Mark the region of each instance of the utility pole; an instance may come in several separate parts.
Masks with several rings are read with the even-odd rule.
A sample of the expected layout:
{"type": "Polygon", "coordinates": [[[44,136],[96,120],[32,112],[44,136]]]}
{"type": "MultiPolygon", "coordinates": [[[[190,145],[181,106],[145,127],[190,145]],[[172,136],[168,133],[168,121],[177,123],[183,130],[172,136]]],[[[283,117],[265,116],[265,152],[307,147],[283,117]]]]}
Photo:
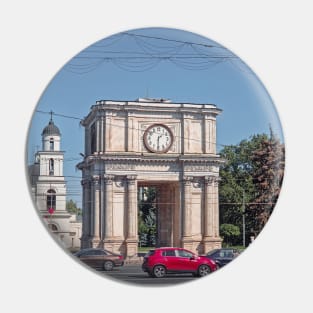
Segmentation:
{"type": "Polygon", "coordinates": [[[243,239],[242,237],[243,244],[244,249],[246,245],[245,240],[245,193],[243,189],[242,209],[242,233],[243,239]]]}

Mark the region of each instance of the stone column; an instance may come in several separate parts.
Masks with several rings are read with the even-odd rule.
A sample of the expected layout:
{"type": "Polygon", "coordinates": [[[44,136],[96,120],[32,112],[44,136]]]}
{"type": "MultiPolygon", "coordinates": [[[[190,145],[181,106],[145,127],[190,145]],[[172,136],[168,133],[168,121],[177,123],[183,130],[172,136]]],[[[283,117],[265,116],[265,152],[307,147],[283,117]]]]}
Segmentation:
{"type": "Polygon", "coordinates": [[[217,186],[218,182],[218,177],[214,176],[204,176],[204,201],[203,212],[204,220],[203,243],[203,253],[207,253],[207,252],[216,248],[221,248],[221,239],[219,236],[219,215],[218,194],[218,190],[217,186]]]}
{"type": "Polygon", "coordinates": [[[136,175],[131,175],[126,177],[127,181],[127,229],[126,250],[127,256],[134,256],[137,252],[138,236],[137,213],[137,184],[136,175]]]}
{"type": "Polygon", "coordinates": [[[215,177],[213,183],[214,205],[214,215],[213,220],[214,234],[215,238],[219,238],[219,195],[218,190],[219,178],[217,177],[215,177]]]}
{"type": "Polygon", "coordinates": [[[93,217],[92,238],[91,243],[92,241],[92,247],[99,247],[100,241],[100,176],[96,175],[92,176],[92,190],[93,198],[92,205],[93,217]]]}
{"type": "Polygon", "coordinates": [[[100,119],[99,139],[100,143],[99,141],[99,150],[100,152],[104,152],[105,150],[105,140],[104,135],[105,125],[104,127],[105,121],[105,119],[102,115],[100,119]]]}
{"type": "Polygon", "coordinates": [[[212,177],[208,176],[207,175],[204,179],[204,210],[203,214],[204,218],[204,232],[203,234],[205,238],[209,237],[213,237],[214,232],[213,227],[213,211],[214,209],[212,200],[214,199],[213,196],[213,189],[212,187],[213,181],[212,177]]]}
{"type": "Polygon", "coordinates": [[[82,196],[83,212],[82,229],[81,248],[88,248],[89,246],[90,232],[90,198],[89,193],[90,195],[90,183],[89,179],[82,179],[81,184],[83,189],[82,196]]]}
{"type": "Polygon", "coordinates": [[[104,184],[104,195],[105,193],[104,200],[104,242],[105,242],[112,239],[113,235],[113,184],[114,176],[112,175],[105,175],[103,176],[104,184]]]}
{"type": "Polygon", "coordinates": [[[184,176],[182,182],[182,214],[183,223],[182,224],[182,247],[188,249],[192,249],[191,225],[191,193],[191,185],[192,177],[186,176],[184,176]]]}

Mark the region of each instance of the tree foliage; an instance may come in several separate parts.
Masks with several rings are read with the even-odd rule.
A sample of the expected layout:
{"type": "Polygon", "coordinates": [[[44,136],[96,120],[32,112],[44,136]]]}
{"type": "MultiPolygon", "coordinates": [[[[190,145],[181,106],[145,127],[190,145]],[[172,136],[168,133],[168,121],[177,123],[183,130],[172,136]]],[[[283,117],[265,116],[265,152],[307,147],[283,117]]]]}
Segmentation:
{"type": "Polygon", "coordinates": [[[82,211],[81,208],[77,207],[76,201],[75,203],[71,198],[70,200],[66,202],[66,209],[69,213],[74,214],[76,214],[78,216],[82,215],[82,211]]]}
{"type": "Polygon", "coordinates": [[[253,173],[253,179],[255,187],[255,191],[253,203],[249,204],[247,210],[247,217],[250,222],[251,231],[252,235],[257,236],[260,232],[270,217],[278,199],[284,175],[285,159],[285,148],[272,133],[270,138],[262,141],[260,147],[253,152],[251,159],[255,166],[255,170],[253,173]]]}
{"type": "MultiPolygon", "coordinates": [[[[220,209],[220,223],[236,225],[243,231],[243,214],[245,214],[246,238],[247,243],[250,236],[257,236],[267,221],[275,205],[279,194],[283,176],[284,168],[284,147],[275,136],[271,132],[270,136],[266,134],[260,134],[252,136],[249,140],[242,140],[238,145],[226,146],[220,152],[221,157],[225,159],[226,163],[221,167],[220,174],[221,180],[219,193],[220,209]]],[[[242,243],[241,237],[232,237],[232,244],[236,245],[242,243]]]]}
{"type": "Polygon", "coordinates": [[[223,240],[226,245],[227,247],[227,245],[237,241],[240,235],[240,227],[232,224],[223,224],[221,225],[220,226],[220,233],[223,240]]]}
{"type": "Polygon", "coordinates": [[[156,213],[157,210],[156,205],[156,189],[147,187],[148,188],[142,188],[142,192],[141,197],[139,200],[138,221],[138,225],[139,239],[142,246],[154,246],[156,243],[157,228],[156,213]]]}

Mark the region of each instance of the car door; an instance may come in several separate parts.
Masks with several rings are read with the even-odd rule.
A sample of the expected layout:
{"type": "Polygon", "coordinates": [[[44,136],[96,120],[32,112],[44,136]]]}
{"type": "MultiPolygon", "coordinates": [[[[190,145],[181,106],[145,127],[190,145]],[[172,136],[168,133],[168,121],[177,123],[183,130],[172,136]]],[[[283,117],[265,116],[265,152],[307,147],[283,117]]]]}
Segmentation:
{"type": "Polygon", "coordinates": [[[222,250],[218,251],[215,257],[216,257],[216,260],[218,260],[220,264],[220,266],[223,266],[230,262],[232,259],[232,252],[230,250],[226,250],[220,249],[222,250]]]}
{"type": "Polygon", "coordinates": [[[181,272],[192,272],[196,271],[198,266],[197,262],[196,257],[193,253],[187,250],[182,249],[178,249],[177,251],[176,249],[177,259],[177,270],[181,272]]]}
{"type": "Polygon", "coordinates": [[[86,264],[94,268],[101,268],[103,264],[104,255],[104,251],[98,250],[92,250],[87,253],[80,256],[80,259],[86,264]]]}
{"type": "Polygon", "coordinates": [[[176,255],[175,250],[171,249],[169,250],[165,250],[162,252],[163,262],[166,267],[168,271],[176,271],[177,269],[177,261],[178,257],[176,255]]]}

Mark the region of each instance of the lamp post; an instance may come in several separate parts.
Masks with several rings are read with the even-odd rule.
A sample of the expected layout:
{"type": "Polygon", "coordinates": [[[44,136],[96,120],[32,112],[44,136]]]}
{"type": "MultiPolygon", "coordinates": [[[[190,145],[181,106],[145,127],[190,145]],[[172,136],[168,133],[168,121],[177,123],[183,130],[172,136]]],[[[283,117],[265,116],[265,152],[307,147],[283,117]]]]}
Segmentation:
{"type": "Polygon", "coordinates": [[[246,245],[245,238],[245,193],[243,189],[242,207],[242,233],[243,239],[242,237],[243,244],[244,249],[246,245]]]}

